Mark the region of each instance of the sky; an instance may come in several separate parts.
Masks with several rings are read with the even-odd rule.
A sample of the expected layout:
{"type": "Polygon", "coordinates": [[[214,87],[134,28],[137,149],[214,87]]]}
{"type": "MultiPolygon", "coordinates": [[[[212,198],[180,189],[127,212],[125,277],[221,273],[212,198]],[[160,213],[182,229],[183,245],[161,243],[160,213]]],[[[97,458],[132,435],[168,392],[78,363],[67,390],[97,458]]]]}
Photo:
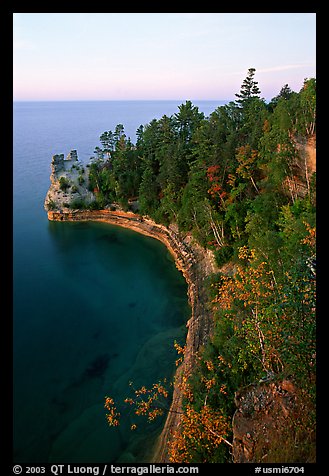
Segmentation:
{"type": "Polygon", "coordinates": [[[305,78],[316,77],[316,13],[13,13],[13,100],[161,100],[169,99],[189,100],[235,100],[250,67],[256,69],[255,77],[264,99],[269,100],[277,95],[285,84],[297,92],[301,90],[305,78]]]}

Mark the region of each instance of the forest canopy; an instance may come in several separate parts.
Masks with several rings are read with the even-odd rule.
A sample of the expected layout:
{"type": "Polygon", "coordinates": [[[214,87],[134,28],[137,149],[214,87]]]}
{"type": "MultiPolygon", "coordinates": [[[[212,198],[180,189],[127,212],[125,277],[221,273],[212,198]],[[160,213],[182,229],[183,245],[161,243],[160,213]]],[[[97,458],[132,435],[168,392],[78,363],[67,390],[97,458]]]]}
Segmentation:
{"type": "Polygon", "coordinates": [[[134,145],[125,133],[124,125],[118,124],[114,131],[104,131],[100,137],[100,146],[95,147],[96,156],[90,166],[89,179],[89,189],[97,194],[93,208],[103,208],[117,203],[126,210],[134,200],[140,214],[149,216],[157,222],[165,224],[176,222],[182,232],[190,231],[200,244],[215,249],[219,263],[224,262],[231,256],[237,256],[237,251],[240,246],[248,245],[256,248],[258,254],[275,256],[283,243],[282,226],[288,210],[300,221],[305,214],[314,226],[315,188],[315,173],[311,173],[305,163],[301,163],[299,146],[315,136],[316,79],[305,79],[302,89],[297,93],[292,91],[286,83],[278,94],[268,103],[263,99],[255,77],[256,69],[250,68],[236,100],[219,107],[207,117],[189,100],[179,106],[177,112],[169,117],[165,115],[139,127],[136,133],[137,139],[134,145]]]}
{"type": "Polygon", "coordinates": [[[171,460],[175,462],[223,462],[229,460],[232,415],[235,409],[234,396],[237,390],[261,379],[291,379],[302,391],[303,408],[308,408],[288,427],[293,436],[288,461],[312,461],[314,455],[316,348],[315,340],[316,216],[315,164],[310,163],[305,151],[308,146],[315,148],[316,120],[316,78],[305,79],[301,91],[295,92],[285,83],[276,97],[266,104],[255,77],[256,69],[250,68],[234,101],[219,107],[207,117],[187,99],[170,118],[165,115],[139,127],[135,144],[126,136],[123,124],[116,125],[115,130],[102,133],[89,174],[90,189],[96,193],[95,209],[118,205],[127,210],[133,201],[138,208],[138,213],[165,225],[175,223],[181,233],[191,233],[200,245],[213,250],[219,267],[229,265],[231,272],[215,275],[209,287],[210,300],[216,311],[215,330],[200,359],[200,363],[189,383],[189,391],[186,397],[182,431],[171,444],[171,460]]]}

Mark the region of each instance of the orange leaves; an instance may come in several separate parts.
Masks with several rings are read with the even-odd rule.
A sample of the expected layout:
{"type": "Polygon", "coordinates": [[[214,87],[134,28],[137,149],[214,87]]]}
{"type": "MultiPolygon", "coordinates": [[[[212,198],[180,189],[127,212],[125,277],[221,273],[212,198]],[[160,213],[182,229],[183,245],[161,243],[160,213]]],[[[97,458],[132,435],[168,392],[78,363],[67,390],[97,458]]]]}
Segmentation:
{"type": "Polygon", "coordinates": [[[138,416],[142,415],[146,415],[148,413],[150,405],[149,407],[149,403],[143,400],[139,402],[134,402],[136,403],[137,409],[135,410],[135,414],[138,416]]]}
{"type": "Polygon", "coordinates": [[[174,341],[174,347],[179,355],[181,355],[182,356],[178,358],[175,363],[176,363],[176,366],[183,362],[185,350],[186,350],[186,345],[183,346],[185,347],[180,346],[177,341],[174,341]]]}
{"type": "Polygon", "coordinates": [[[124,402],[130,404],[128,405],[133,405],[134,404],[134,400],[131,398],[126,398],[124,401],[124,402]]]}
{"type": "Polygon", "coordinates": [[[225,359],[222,355],[219,355],[218,358],[219,363],[219,367],[223,367],[227,366],[229,368],[233,367],[232,366],[232,364],[225,359]]]}
{"type": "Polygon", "coordinates": [[[213,451],[213,449],[218,447],[223,442],[231,446],[231,443],[226,440],[230,430],[230,424],[227,418],[222,415],[219,411],[213,409],[209,406],[205,405],[198,411],[188,404],[186,410],[182,418],[181,430],[174,433],[169,445],[169,456],[170,462],[177,463],[187,463],[191,461],[193,452],[201,450],[203,454],[213,451]]]}
{"type": "MultiPolygon", "coordinates": [[[[134,408],[135,415],[140,416],[145,416],[149,422],[153,421],[159,416],[163,415],[165,406],[159,399],[166,399],[169,395],[169,393],[165,386],[160,382],[156,383],[149,389],[144,386],[138,389],[134,390],[134,397],[128,397],[124,399],[124,403],[134,408]]],[[[118,426],[119,424],[120,413],[116,409],[113,398],[106,396],[104,406],[109,412],[106,416],[109,426],[118,426]]],[[[137,428],[137,424],[132,424],[130,429],[134,430],[137,428]]],[[[134,383],[130,382],[129,385],[132,387],[134,383]]],[[[166,379],[164,379],[164,383],[166,383],[166,379]]]]}
{"type": "Polygon", "coordinates": [[[220,199],[224,199],[226,197],[227,193],[223,190],[222,186],[218,183],[214,183],[208,191],[209,194],[214,197],[217,195],[218,195],[220,199]]]}
{"type": "Polygon", "coordinates": [[[315,249],[316,243],[316,227],[310,227],[312,226],[308,223],[304,221],[304,224],[308,233],[308,235],[302,240],[302,244],[306,244],[307,245],[311,247],[309,248],[315,249]]]}
{"type": "Polygon", "coordinates": [[[167,398],[169,394],[168,390],[160,383],[153,384],[152,388],[148,389],[144,386],[137,390],[135,390],[136,399],[126,399],[130,405],[134,405],[136,409],[135,410],[135,414],[138,416],[147,416],[148,421],[152,421],[159,416],[163,415],[164,410],[157,405],[159,397],[161,396],[167,398]]]}
{"type": "Polygon", "coordinates": [[[218,356],[218,358],[214,361],[208,359],[204,361],[207,371],[207,376],[202,375],[201,379],[204,384],[207,391],[207,396],[212,388],[217,392],[221,393],[225,395],[226,393],[226,385],[224,384],[219,385],[218,379],[221,373],[223,373],[223,367],[228,365],[225,360],[222,356],[218,356]]]}
{"type": "Polygon", "coordinates": [[[230,173],[229,172],[228,177],[227,184],[232,187],[235,187],[236,180],[236,176],[230,173]]]}
{"type": "MultiPolygon", "coordinates": [[[[245,268],[238,266],[236,274],[232,277],[223,276],[221,284],[218,289],[218,294],[214,301],[220,305],[222,309],[227,310],[232,308],[233,304],[237,301],[242,302],[243,306],[256,305],[273,294],[274,284],[272,277],[272,271],[267,269],[267,262],[262,262],[255,266],[249,266],[245,268]]],[[[250,263],[253,263],[255,259],[255,254],[254,250],[250,250],[245,246],[239,249],[239,258],[246,260],[250,263]]]]}
{"type": "Polygon", "coordinates": [[[206,388],[208,391],[215,386],[216,382],[216,378],[214,377],[211,379],[206,379],[204,378],[203,380],[205,384],[206,388]]]}
{"type": "Polygon", "coordinates": [[[158,408],[155,409],[148,412],[148,419],[150,422],[157,418],[158,416],[162,416],[165,410],[158,408]]]}
{"type": "Polygon", "coordinates": [[[248,360],[255,362],[260,362],[262,369],[266,371],[272,370],[274,365],[281,363],[277,350],[282,344],[282,333],[280,329],[282,322],[280,317],[282,298],[282,286],[276,283],[274,274],[265,261],[257,262],[254,251],[242,246],[239,251],[239,258],[247,262],[246,266],[238,266],[235,274],[231,277],[223,276],[219,285],[217,295],[214,301],[225,313],[225,317],[230,321],[235,335],[243,341],[240,359],[244,366],[248,360]]]}
{"type": "Polygon", "coordinates": [[[247,246],[243,246],[239,248],[238,256],[240,260],[248,260],[250,263],[255,257],[255,250],[251,249],[250,250],[247,246]]]}
{"type": "Polygon", "coordinates": [[[164,386],[159,383],[157,384],[153,384],[153,390],[155,390],[159,395],[163,395],[166,399],[168,396],[168,392],[164,386]]]}
{"type": "Polygon", "coordinates": [[[191,385],[186,381],[188,380],[187,377],[183,376],[181,383],[178,384],[178,388],[180,389],[185,400],[191,403],[194,401],[194,394],[192,390],[191,385]]]}
{"type": "Polygon", "coordinates": [[[135,391],[136,396],[144,395],[148,393],[148,391],[144,385],[143,387],[142,387],[138,390],[135,391]]]}
{"type": "Polygon", "coordinates": [[[258,151],[251,148],[249,144],[238,148],[236,158],[239,164],[236,170],[236,174],[241,177],[245,179],[250,179],[257,193],[258,193],[258,189],[256,184],[253,178],[253,176],[256,170],[257,166],[258,151]]]}
{"type": "Polygon", "coordinates": [[[206,366],[209,371],[213,371],[214,369],[214,365],[212,361],[208,360],[205,361],[206,366]]]}
{"type": "Polygon", "coordinates": [[[118,426],[119,424],[120,413],[118,413],[116,407],[115,407],[113,398],[107,396],[106,395],[105,400],[104,408],[106,408],[109,412],[106,416],[107,421],[110,426],[118,426]]]}
{"type": "Polygon", "coordinates": [[[255,162],[258,156],[258,151],[251,148],[249,144],[245,145],[247,146],[242,146],[237,149],[237,153],[236,158],[239,164],[238,168],[236,169],[236,173],[244,178],[250,178],[250,170],[252,166],[255,162]]]}

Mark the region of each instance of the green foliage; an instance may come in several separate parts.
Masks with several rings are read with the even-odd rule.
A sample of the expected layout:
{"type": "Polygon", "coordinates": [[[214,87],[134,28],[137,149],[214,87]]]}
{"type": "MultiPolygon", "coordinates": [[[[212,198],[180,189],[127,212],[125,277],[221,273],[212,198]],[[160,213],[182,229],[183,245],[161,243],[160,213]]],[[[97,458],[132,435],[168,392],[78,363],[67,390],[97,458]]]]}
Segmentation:
{"type": "Polygon", "coordinates": [[[200,237],[201,241],[204,241],[207,235],[209,224],[205,212],[208,201],[207,194],[207,189],[206,174],[201,164],[195,163],[191,169],[188,182],[184,188],[182,193],[181,204],[178,215],[178,224],[180,229],[184,231],[191,230],[200,237]]]}
{"type": "Polygon", "coordinates": [[[99,175],[100,173],[101,163],[102,162],[98,161],[96,162],[92,162],[89,166],[89,191],[93,191],[100,188],[100,180],[99,175]]]}
{"type": "Polygon", "coordinates": [[[216,262],[219,267],[223,265],[229,261],[232,258],[233,254],[233,247],[229,245],[226,245],[217,249],[216,249],[214,254],[215,256],[216,262]]]}
{"type": "Polygon", "coordinates": [[[315,133],[316,125],[316,81],[315,77],[310,79],[305,79],[304,84],[299,96],[300,100],[300,107],[298,111],[298,125],[297,130],[302,134],[311,135],[315,133]]]}
{"type": "Polygon", "coordinates": [[[67,177],[61,176],[59,180],[59,185],[61,190],[65,192],[66,191],[70,188],[71,184],[69,180],[69,179],[65,178],[67,177]]]}
{"type": "Polygon", "coordinates": [[[245,105],[255,98],[259,98],[260,90],[258,86],[258,82],[254,80],[255,72],[256,72],[255,68],[249,68],[247,76],[244,80],[241,87],[240,93],[235,94],[239,99],[235,100],[241,107],[245,107],[245,105]]]}
{"type": "Polygon", "coordinates": [[[186,398],[185,411],[194,417],[185,419],[186,437],[174,457],[192,462],[229,460],[229,450],[217,441],[212,447],[210,439],[204,447],[196,440],[208,431],[205,422],[214,419],[217,423],[230,421],[235,410],[234,395],[239,388],[256,382],[265,376],[293,378],[304,390],[310,402],[314,402],[315,360],[315,175],[307,177],[300,164],[297,142],[304,143],[315,133],[316,82],[314,78],[306,80],[300,92],[293,92],[286,83],[278,95],[268,104],[261,98],[254,68],[250,68],[235,101],[219,107],[207,118],[189,100],[179,106],[176,114],[156,119],[138,128],[136,145],[126,137],[122,123],[99,136],[102,148],[96,148],[97,159],[89,167],[89,189],[95,191],[96,199],[89,207],[100,208],[117,201],[126,210],[130,198],[138,199],[140,213],[166,225],[176,223],[181,233],[191,233],[202,246],[213,249],[218,265],[231,270],[231,276],[215,276],[211,288],[215,317],[213,333],[189,382],[193,400],[186,398]]]}
{"type": "Polygon", "coordinates": [[[70,202],[69,207],[72,209],[81,209],[79,210],[87,209],[88,207],[86,203],[83,199],[78,197],[79,198],[75,198],[70,202]]]}
{"type": "Polygon", "coordinates": [[[47,203],[47,210],[50,211],[56,210],[57,206],[54,200],[50,199],[47,203]]]}
{"type": "Polygon", "coordinates": [[[151,217],[159,206],[158,187],[156,181],[156,177],[151,166],[150,165],[145,168],[142,178],[141,184],[139,190],[139,200],[140,212],[143,214],[149,214],[151,217]]]}

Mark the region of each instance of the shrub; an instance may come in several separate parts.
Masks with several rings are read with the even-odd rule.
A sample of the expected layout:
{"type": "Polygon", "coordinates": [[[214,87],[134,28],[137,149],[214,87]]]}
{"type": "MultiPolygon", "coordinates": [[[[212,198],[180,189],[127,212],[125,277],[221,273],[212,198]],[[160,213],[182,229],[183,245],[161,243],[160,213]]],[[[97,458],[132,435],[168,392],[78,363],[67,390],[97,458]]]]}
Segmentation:
{"type": "Polygon", "coordinates": [[[80,198],[76,198],[72,200],[69,206],[72,209],[87,209],[86,204],[84,200],[80,198]]]}
{"type": "Polygon", "coordinates": [[[50,199],[47,203],[47,209],[50,211],[55,210],[57,208],[56,204],[54,200],[50,199]]]}
{"type": "Polygon", "coordinates": [[[215,256],[216,262],[219,267],[223,265],[228,261],[230,260],[233,254],[233,250],[232,246],[228,245],[215,250],[215,256]]]}
{"type": "Polygon", "coordinates": [[[66,177],[62,176],[61,178],[60,176],[59,183],[60,188],[62,191],[66,191],[71,186],[70,182],[66,177]]]}
{"type": "Polygon", "coordinates": [[[100,210],[102,208],[100,204],[97,200],[95,200],[91,202],[88,207],[91,210],[100,210]]]}

